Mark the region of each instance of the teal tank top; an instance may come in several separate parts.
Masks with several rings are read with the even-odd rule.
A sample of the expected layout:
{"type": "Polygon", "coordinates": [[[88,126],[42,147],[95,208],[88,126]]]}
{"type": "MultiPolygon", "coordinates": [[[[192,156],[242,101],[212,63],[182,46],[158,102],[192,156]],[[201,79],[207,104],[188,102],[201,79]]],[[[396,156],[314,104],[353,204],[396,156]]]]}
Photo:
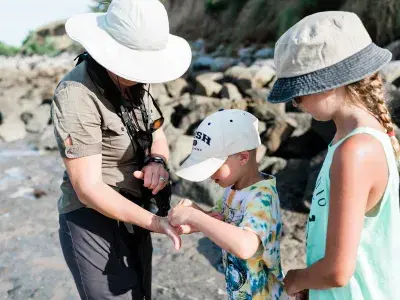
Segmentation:
{"type": "Polygon", "coordinates": [[[365,216],[357,257],[355,272],[346,286],[324,290],[309,290],[309,300],[400,300],[400,219],[399,196],[399,175],[393,149],[388,135],[371,128],[361,127],[356,129],[335,144],[330,146],[321,170],[317,179],[312,201],[310,214],[307,226],[307,265],[309,266],[324,257],[325,251],[329,210],[330,180],[330,168],[335,150],[348,138],[356,134],[370,134],[380,142],[385,152],[389,170],[388,183],[380,204],[373,216],[365,216]]]}

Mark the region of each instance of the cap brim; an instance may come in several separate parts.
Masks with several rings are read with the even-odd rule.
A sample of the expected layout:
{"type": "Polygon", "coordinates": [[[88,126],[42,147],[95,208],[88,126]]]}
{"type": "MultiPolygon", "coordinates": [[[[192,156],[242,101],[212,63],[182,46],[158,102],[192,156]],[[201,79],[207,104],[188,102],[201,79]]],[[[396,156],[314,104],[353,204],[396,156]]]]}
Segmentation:
{"type": "Polygon", "coordinates": [[[367,47],[353,55],[331,66],[303,75],[287,78],[279,78],[275,83],[267,99],[270,103],[279,103],[291,101],[296,97],[318,93],[356,82],[378,71],[391,60],[392,55],[390,51],[379,47],[373,43],[367,46],[367,47]]]}
{"type": "Polygon", "coordinates": [[[190,156],[184,163],[181,167],[175,174],[180,177],[190,181],[197,182],[205,180],[209,178],[224,164],[228,157],[218,158],[211,158],[201,161],[197,161],[194,157],[190,156]]]}
{"type": "Polygon", "coordinates": [[[91,13],[76,16],[68,20],[65,25],[67,33],[71,39],[81,44],[99,64],[119,76],[128,80],[143,83],[158,83],[171,81],[183,75],[189,67],[192,59],[191,49],[187,41],[184,39],[170,34],[166,48],[161,50],[147,51],[140,51],[129,48],[120,44],[104,29],[105,17],[105,13],[91,13]]]}

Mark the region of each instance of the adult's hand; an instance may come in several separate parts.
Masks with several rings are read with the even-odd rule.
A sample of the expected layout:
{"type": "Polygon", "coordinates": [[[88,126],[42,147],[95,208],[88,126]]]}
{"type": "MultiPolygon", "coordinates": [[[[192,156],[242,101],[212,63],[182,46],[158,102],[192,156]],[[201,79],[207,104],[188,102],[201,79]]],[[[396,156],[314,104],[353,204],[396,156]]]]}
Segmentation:
{"type": "Polygon", "coordinates": [[[144,186],[152,190],[152,194],[154,195],[164,188],[168,183],[169,178],[169,174],[162,164],[152,162],[147,165],[140,171],[135,171],[133,174],[135,178],[144,180],[144,186]]]}
{"type": "Polygon", "coordinates": [[[166,234],[173,242],[176,250],[179,250],[181,247],[181,239],[176,229],[170,225],[167,218],[157,217],[156,232],[164,234],[166,234]]]}

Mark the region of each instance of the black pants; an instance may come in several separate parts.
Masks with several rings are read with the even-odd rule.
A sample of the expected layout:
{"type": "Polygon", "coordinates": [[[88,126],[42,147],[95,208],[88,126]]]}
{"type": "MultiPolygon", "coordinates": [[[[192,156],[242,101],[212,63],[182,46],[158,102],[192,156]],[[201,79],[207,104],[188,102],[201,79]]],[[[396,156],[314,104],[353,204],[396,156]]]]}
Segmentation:
{"type": "Polygon", "coordinates": [[[59,216],[60,229],[59,236],[65,260],[72,274],[81,298],[85,300],[117,299],[122,300],[151,299],[151,279],[152,245],[150,233],[146,231],[130,234],[124,224],[109,218],[89,208],[83,208],[59,216]]]}

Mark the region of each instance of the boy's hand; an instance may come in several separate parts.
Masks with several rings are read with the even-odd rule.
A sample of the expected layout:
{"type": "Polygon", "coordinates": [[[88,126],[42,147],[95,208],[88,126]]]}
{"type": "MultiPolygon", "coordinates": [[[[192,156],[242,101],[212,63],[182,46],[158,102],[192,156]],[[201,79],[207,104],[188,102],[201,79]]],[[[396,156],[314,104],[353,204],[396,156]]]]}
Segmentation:
{"type": "Polygon", "coordinates": [[[178,207],[187,207],[196,208],[196,205],[195,207],[194,202],[188,199],[184,198],[185,199],[181,199],[179,203],[175,206],[178,207]]]}
{"type": "Polygon", "coordinates": [[[181,225],[190,225],[189,221],[193,212],[195,211],[193,208],[189,207],[179,206],[174,207],[176,208],[171,209],[168,215],[168,220],[172,227],[177,227],[181,225]]]}

